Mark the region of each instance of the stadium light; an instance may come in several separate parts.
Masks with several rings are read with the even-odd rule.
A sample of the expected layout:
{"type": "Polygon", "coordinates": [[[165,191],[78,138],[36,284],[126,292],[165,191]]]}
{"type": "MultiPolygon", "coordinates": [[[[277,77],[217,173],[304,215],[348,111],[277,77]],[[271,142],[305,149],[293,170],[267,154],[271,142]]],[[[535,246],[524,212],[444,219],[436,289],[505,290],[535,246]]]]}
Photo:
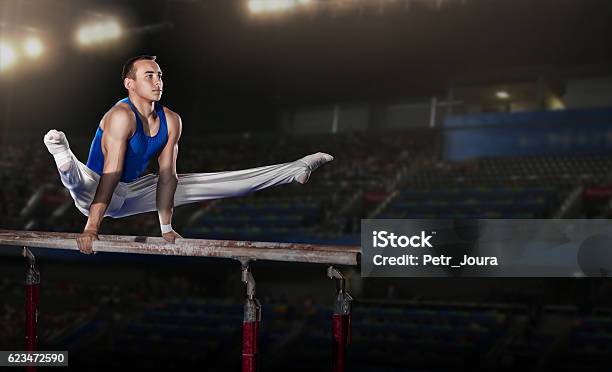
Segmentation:
{"type": "Polygon", "coordinates": [[[505,91],[499,91],[495,93],[497,98],[505,100],[505,99],[509,99],[510,97],[509,93],[505,91]]]}
{"type": "Polygon", "coordinates": [[[10,44],[6,42],[0,41],[0,71],[7,69],[17,62],[17,55],[14,49],[10,44]]]}
{"type": "Polygon", "coordinates": [[[262,0],[250,0],[248,4],[249,10],[253,13],[255,14],[260,13],[263,11],[264,11],[264,1],[262,0]]]}
{"type": "Polygon", "coordinates": [[[80,44],[86,46],[97,43],[119,38],[122,32],[121,28],[117,21],[112,20],[105,22],[97,23],[81,27],[77,33],[77,39],[80,44]]]}
{"type": "Polygon", "coordinates": [[[266,3],[267,10],[273,12],[279,11],[283,11],[291,8],[295,5],[293,0],[268,0],[264,3],[266,3]]]}
{"type": "MultiPolygon", "coordinates": [[[[248,5],[250,12],[254,14],[267,13],[274,13],[288,10],[296,6],[296,0],[249,0],[248,5]]],[[[300,3],[304,3],[304,0],[299,0],[300,3]]]]}
{"type": "Polygon", "coordinates": [[[34,37],[29,37],[24,41],[23,45],[23,49],[24,53],[27,57],[34,58],[36,58],[40,56],[43,52],[44,49],[42,43],[38,38],[34,37]]]}

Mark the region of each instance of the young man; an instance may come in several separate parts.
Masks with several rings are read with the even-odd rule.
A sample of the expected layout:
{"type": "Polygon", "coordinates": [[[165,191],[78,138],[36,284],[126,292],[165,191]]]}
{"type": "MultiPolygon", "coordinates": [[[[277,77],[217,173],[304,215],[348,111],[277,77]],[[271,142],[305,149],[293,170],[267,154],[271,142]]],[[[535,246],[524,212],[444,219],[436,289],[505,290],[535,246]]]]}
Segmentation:
{"type": "Polygon", "coordinates": [[[182,121],[178,114],[159,104],[163,91],[162,72],[154,57],[145,55],[132,58],[124,65],[122,79],[129,96],[116,104],[103,116],[91,145],[87,166],[80,162],[71,151],[64,132],[52,130],[45,135],[44,142],[49,151],[53,155],[63,184],[69,191],[77,207],[88,219],[82,234],[77,239],[78,248],[84,253],[92,253],[93,240],[97,239],[99,229],[104,216],[117,218],[157,210],[163,238],[171,243],[181,236],[171,227],[173,207],[204,200],[244,195],[267,187],[295,182],[305,183],[313,170],[333,159],[332,155],[316,153],[293,162],[235,171],[176,175],[176,166],[179,141],[182,129],[182,121]],[[141,176],[153,156],[157,156],[159,165],[159,175],[151,174],[141,176]]]}

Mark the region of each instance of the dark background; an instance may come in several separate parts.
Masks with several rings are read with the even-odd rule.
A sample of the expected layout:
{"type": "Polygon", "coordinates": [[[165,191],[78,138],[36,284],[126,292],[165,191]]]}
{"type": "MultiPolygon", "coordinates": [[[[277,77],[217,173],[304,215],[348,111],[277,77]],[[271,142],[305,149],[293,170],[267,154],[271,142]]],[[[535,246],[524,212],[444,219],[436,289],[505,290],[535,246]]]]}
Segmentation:
{"type": "Polygon", "coordinates": [[[121,66],[128,57],[140,54],[155,54],[164,72],[165,86],[164,103],[183,116],[187,133],[210,133],[230,131],[269,131],[275,128],[275,115],[281,107],[336,102],[373,101],[444,94],[451,79],[460,74],[531,66],[570,67],[587,64],[606,65],[612,60],[610,13],[612,6],[608,1],[541,0],[493,1],[441,1],[441,10],[432,9],[431,2],[388,2],[381,13],[376,1],[356,1],[344,11],[329,9],[287,17],[260,19],[250,16],[245,2],[237,1],[107,1],[102,3],[91,1],[2,1],[3,35],[24,33],[24,26],[36,28],[48,44],[48,52],[38,65],[2,77],[2,114],[4,119],[3,132],[15,127],[44,129],[52,125],[89,134],[94,122],[125,92],[120,80],[121,66]],[[120,40],[84,50],[74,45],[74,35],[76,26],[101,15],[118,17],[127,32],[120,40]]]}

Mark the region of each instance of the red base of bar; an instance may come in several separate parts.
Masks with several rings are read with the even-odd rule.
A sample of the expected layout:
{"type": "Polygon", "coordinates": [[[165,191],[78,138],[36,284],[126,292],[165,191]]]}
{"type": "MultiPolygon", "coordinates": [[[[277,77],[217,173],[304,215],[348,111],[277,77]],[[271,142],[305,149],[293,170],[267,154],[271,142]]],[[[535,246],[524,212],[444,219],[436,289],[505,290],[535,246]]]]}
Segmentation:
{"type": "Polygon", "coordinates": [[[350,329],[350,315],[344,315],[334,314],[332,322],[333,345],[332,356],[333,357],[332,372],[345,372],[346,346],[350,344],[351,340],[350,329]]]}
{"type": "MultiPolygon", "coordinates": [[[[26,291],[25,312],[26,318],[26,351],[37,351],[37,328],[39,297],[39,284],[27,284],[25,289],[26,291]]],[[[37,367],[29,366],[24,369],[28,372],[35,372],[37,367]]]]}
{"type": "Polygon", "coordinates": [[[26,323],[26,351],[35,351],[37,346],[37,316],[39,300],[39,286],[37,283],[32,285],[26,285],[26,301],[25,305],[26,323]]]}
{"type": "Polygon", "coordinates": [[[243,336],[242,359],[242,372],[253,372],[257,371],[257,362],[259,350],[258,340],[259,322],[255,321],[256,322],[243,322],[243,336]]]}

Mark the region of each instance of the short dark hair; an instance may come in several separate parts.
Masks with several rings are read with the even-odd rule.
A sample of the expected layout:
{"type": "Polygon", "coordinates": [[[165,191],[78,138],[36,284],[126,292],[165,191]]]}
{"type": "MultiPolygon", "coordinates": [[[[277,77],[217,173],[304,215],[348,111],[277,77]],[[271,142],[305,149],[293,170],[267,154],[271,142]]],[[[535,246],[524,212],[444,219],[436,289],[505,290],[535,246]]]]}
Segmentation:
{"type": "Polygon", "coordinates": [[[130,78],[134,79],[135,77],[134,73],[135,75],[134,66],[135,62],[142,60],[149,60],[154,61],[156,60],[156,56],[150,55],[141,55],[130,58],[126,61],[123,67],[122,76],[122,81],[126,78],[130,78]]]}

